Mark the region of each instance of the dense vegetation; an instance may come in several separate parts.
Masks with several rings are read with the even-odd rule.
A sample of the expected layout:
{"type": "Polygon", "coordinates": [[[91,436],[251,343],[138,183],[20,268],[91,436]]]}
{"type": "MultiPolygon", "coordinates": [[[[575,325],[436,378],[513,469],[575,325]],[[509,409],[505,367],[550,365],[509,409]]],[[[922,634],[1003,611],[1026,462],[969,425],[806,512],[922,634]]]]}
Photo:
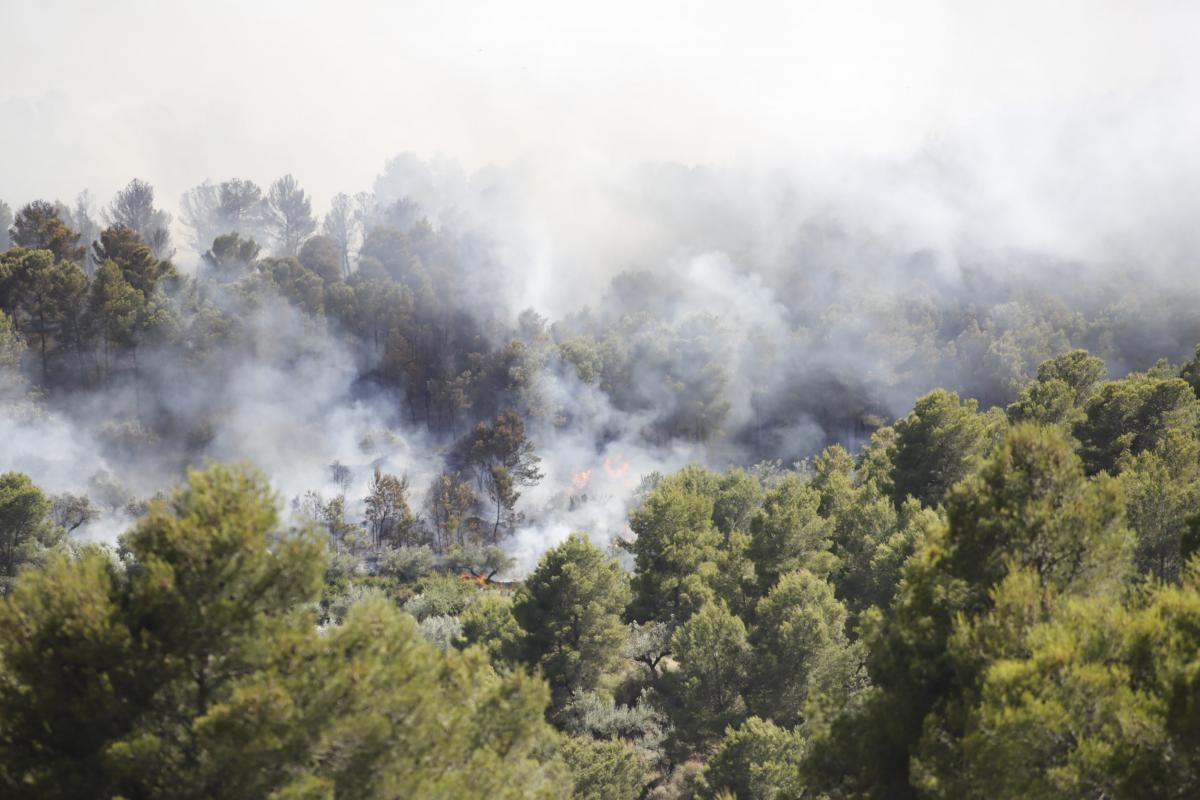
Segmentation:
{"type": "MultiPolygon", "coordinates": [[[[378,458],[360,498],[351,466],[332,464],[329,491],[278,499],[253,467],[208,466],[158,497],[136,498],[112,475],[93,475],[87,494],[46,494],[25,473],[0,474],[0,780],[11,797],[872,797],[1194,797],[1200,790],[1200,355],[1111,378],[1101,355],[1123,367],[1145,361],[1151,339],[1178,360],[1177,340],[1195,333],[1191,311],[1170,323],[1136,322],[1151,299],[1056,298],[1017,282],[990,301],[933,284],[915,267],[868,331],[844,326],[878,298],[867,291],[844,308],[780,284],[786,331],[754,360],[731,348],[719,318],[660,313],[681,289],[644,274],[620,275],[599,307],[552,324],[530,311],[512,320],[484,303],[498,274],[486,242],[425,222],[413,203],[339,197],[318,234],[306,195],[289,177],[264,192],[245,180],[198,187],[183,202],[204,260],[194,276],[173,267],[168,222],[144,182],[122,190],[92,234],[83,210],[36,202],[17,210],[0,264],[0,362],[6,418],[33,421],[50,412],[113,419],[94,427],[113,464],[151,463],[171,475],[211,454],[238,396],[222,379],[247,363],[304,374],[313,352],[336,345],[356,390],[391,402],[395,427],[428,436],[429,484],[418,491],[378,458]],[[614,439],[658,446],[698,442],[744,463],[647,474],[629,503],[628,530],[590,530],[549,547],[523,581],[498,582],[511,562],[503,546],[522,525],[521,493],[545,479],[539,450],[584,429],[594,458],[614,439]],[[834,374],[790,356],[844,334],[901,360],[834,374]],[[114,547],[80,539],[98,514],[121,508],[137,519],[114,547]],[[821,448],[810,459],[789,431],[817,423],[821,448]],[[613,411],[598,424],[574,393],[603,398],[613,411]],[[911,389],[916,404],[892,422],[889,396],[911,389]]],[[[813,268],[810,287],[838,272],[813,268]]]]}

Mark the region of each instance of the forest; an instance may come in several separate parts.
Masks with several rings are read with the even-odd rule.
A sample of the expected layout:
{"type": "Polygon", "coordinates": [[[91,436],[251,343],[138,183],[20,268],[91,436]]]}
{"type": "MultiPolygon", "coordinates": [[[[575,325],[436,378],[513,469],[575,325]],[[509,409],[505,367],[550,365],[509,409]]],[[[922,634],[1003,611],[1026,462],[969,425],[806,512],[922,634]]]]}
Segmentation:
{"type": "MultiPolygon", "coordinates": [[[[872,230],[839,211],[796,216],[786,187],[767,187],[753,212],[695,200],[720,196],[743,177],[714,168],[644,167],[640,214],[671,236],[643,236],[593,294],[572,305],[526,306],[529,273],[506,238],[503,213],[518,178],[498,170],[467,177],[403,155],[388,162],[370,192],[336,195],[323,215],[295,177],[201,183],[182,195],[175,218],[145,179],[133,179],[109,200],[0,202],[0,779],[5,798],[210,798],[1195,798],[1200,786],[1200,304],[1156,275],[1031,251],[962,248],[954,257],[872,230]],[[763,205],[782,232],[762,240],[763,205]]],[[[554,286],[598,281],[559,264],[554,286]]]]}

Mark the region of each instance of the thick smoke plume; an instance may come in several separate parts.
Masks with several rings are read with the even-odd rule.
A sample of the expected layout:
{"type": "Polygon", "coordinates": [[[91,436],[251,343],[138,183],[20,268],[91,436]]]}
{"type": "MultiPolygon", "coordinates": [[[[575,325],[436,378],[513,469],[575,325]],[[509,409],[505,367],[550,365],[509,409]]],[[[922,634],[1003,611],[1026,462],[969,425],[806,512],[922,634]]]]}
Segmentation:
{"type": "MultiPolygon", "coordinates": [[[[13,207],[61,195],[64,214],[87,245],[108,221],[99,201],[135,175],[155,186],[182,277],[171,300],[186,328],[170,334],[187,347],[147,347],[108,384],[42,386],[31,349],[0,416],[0,469],[26,471],[49,492],[87,494],[103,513],[78,534],[111,541],[148,498],[178,480],[189,465],[238,459],[259,465],[291,508],[345,496],[347,520],[357,524],[375,470],[406,476],[414,511],[474,426],[516,408],[540,459],[541,480],[523,487],[505,546],[526,569],[547,546],[580,529],[605,542],[622,535],[644,477],[696,462],[719,468],[804,460],[833,442],[855,449],[932,387],[946,386],[991,406],[1009,403],[1043,360],[1075,346],[1090,349],[1117,375],[1188,357],[1200,338],[1200,285],[1193,278],[1200,171],[1194,49],[1175,46],[1195,14],[1179,5],[1140,15],[1112,7],[1083,32],[1074,23],[1093,6],[1040,9],[1038,28],[926,4],[898,13],[823,4],[717,21],[711,8],[640,18],[650,49],[617,10],[584,26],[565,24],[552,47],[489,48],[524,36],[493,15],[387,11],[354,5],[328,24],[331,53],[354,43],[347,65],[279,82],[267,66],[296,62],[277,51],[302,16],[251,11],[234,37],[246,59],[183,67],[181,92],[135,69],[127,90],[83,93],[63,75],[1,88],[0,197],[13,207]],[[261,220],[189,227],[196,205],[231,176],[263,186],[289,170],[311,189],[317,234],[343,231],[346,274],[316,276],[287,262],[217,281],[204,254],[226,227],[277,251],[261,220]],[[379,319],[344,287],[367,278],[392,285],[379,319]],[[269,87],[259,108],[221,92],[244,81],[269,87]],[[113,145],[100,160],[74,136],[105,129],[113,145]],[[551,50],[562,77],[534,82],[551,50]],[[422,360],[453,365],[429,375],[410,365],[422,360]],[[820,66],[841,65],[836,92],[820,66]],[[415,62],[438,74],[425,88],[415,62]],[[336,114],[315,99],[343,99],[336,114]]],[[[104,32],[108,17],[138,19],[130,33],[163,34],[161,20],[77,9],[78,21],[104,32]]],[[[21,50],[48,21],[32,7],[6,10],[21,50]]],[[[198,10],[176,27],[183,38],[226,29],[198,10]]]]}
{"type": "MultiPolygon", "coordinates": [[[[450,306],[494,350],[521,341],[536,363],[522,400],[545,478],[525,491],[519,506],[525,518],[505,545],[523,568],[572,530],[586,530],[603,541],[628,534],[625,519],[643,476],[697,462],[717,467],[804,459],[834,441],[855,448],[877,427],[904,413],[918,394],[943,384],[994,405],[1009,402],[1043,359],[1077,345],[1094,349],[1116,373],[1147,367],[1156,356],[1186,357],[1200,336],[1195,286],[1179,282],[1186,250],[1174,217],[1093,234],[1095,211],[1051,237],[987,194],[987,176],[969,175],[951,152],[899,164],[858,163],[822,177],[721,167],[639,166],[598,184],[560,177],[525,163],[470,174],[450,162],[403,156],[389,161],[363,202],[369,213],[356,245],[376,226],[426,227],[455,245],[450,306]]],[[[413,506],[442,467],[455,437],[417,423],[405,393],[378,383],[379,356],[347,347],[333,324],[266,290],[249,304],[230,288],[211,288],[207,299],[237,319],[239,345],[196,366],[169,352],[143,354],[138,384],[54,395],[36,413],[23,403],[2,416],[7,468],[27,471],[49,491],[113,495],[84,535],[109,538],[137,511],[118,502],[146,498],[177,479],[187,465],[239,459],[260,465],[285,499],[345,494],[352,519],[376,466],[409,477],[413,506]],[[348,477],[332,478],[331,464],[347,466],[348,477]]],[[[185,271],[204,272],[195,253],[176,255],[185,271]]]]}

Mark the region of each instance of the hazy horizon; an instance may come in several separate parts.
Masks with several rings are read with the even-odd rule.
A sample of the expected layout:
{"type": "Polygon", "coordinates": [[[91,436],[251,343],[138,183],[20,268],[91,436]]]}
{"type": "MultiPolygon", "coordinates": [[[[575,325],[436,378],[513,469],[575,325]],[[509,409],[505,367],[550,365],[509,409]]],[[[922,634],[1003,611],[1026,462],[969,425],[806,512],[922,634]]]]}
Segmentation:
{"type": "Polygon", "coordinates": [[[1194,173],[1195,158],[1179,165],[1200,127],[1197,98],[1200,52],[1185,45],[1200,21],[1200,9],[1184,3],[1023,3],[998,9],[984,4],[754,3],[729,11],[714,3],[606,4],[600,9],[531,2],[515,4],[429,3],[212,3],[172,6],[122,0],[112,3],[0,3],[0,26],[11,33],[1,51],[0,126],[0,195],[13,204],[42,196],[67,200],[86,187],[102,203],[133,176],[154,182],[164,206],[176,210],[181,193],[199,182],[245,176],[262,184],[290,171],[311,191],[322,213],[334,193],[369,186],[388,158],[402,152],[457,160],[469,173],[486,166],[531,162],[592,180],[609,170],[647,162],[731,165],[802,171],[830,161],[905,161],[950,148],[1011,162],[1014,195],[1041,195],[1035,180],[1041,162],[1076,154],[1075,179],[1113,168],[1119,152],[1088,153],[1088,142],[1137,144],[1140,158],[1162,157],[1194,173]]]}
{"type": "MultiPolygon", "coordinates": [[[[975,4],[757,3],[728,12],[715,4],[612,4],[581,10],[558,4],[209,3],[184,7],[124,2],[0,4],[0,25],[12,34],[0,52],[0,199],[13,206],[90,191],[94,219],[133,177],[153,183],[157,206],[172,213],[176,260],[188,274],[206,247],[182,228],[180,196],[205,181],[252,180],[264,189],[287,172],[311,195],[314,231],[335,193],[375,192],[347,255],[347,276],[369,234],[394,238],[373,253],[404,252],[407,223],[388,215],[396,201],[414,199],[436,228],[433,270],[447,281],[437,302],[483,344],[461,344],[466,355],[501,359],[507,342],[543,335],[569,340],[637,339],[621,320],[629,315],[663,324],[630,361],[625,396],[579,380],[561,355],[532,380],[527,411],[551,470],[526,501],[533,516],[618,441],[635,472],[807,457],[829,441],[861,446],[866,428],[902,415],[920,393],[942,384],[999,405],[1011,401],[1042,359],[1073,346],[1096,347],[1115,375],[1188,356],[1200,324],[1189,309],[1200,182],[1200,50],[1186,47],[1200,10],[1187,4],[975,4]],[[669,426],[705,390],[719,424],[682,434],[669,426]],[[519,329],[518,314],[530,307],[546,317],[542,335],[519,329]]],[[[222,312],[250,327],[258,344],[216,365],[205,380],[177,378],[175,351],[134,384],[154,382],[168,434],[211,405],[227,409],[220,424],[154,456],[182,460],[253,458],[292,496],[326,485],[330,460],[353,462],[363,437],[387,427],[410,439],[388,453],[398,469],[427,480],[452,432],[417,424],[405,379],[364,399],[381,366],[380,343],[344,335],[363,312],[350,305],[316,311],[315,320],[335,319],[305,373],[310,319],[281,300],[249,310],[226,298],[222,312]],[[307,425],[317,432],[297,450],[295,430],[307,425]]],[[[139,393],[100,391],[81,378],[79,391],[50,399],[84,429],[13,426],[21,465],[57,490],[82,488],[103,463],[90,463],[98,420],[142,419],[139,393]]],[[[141,492],[161,488],[159,461],[111,455],[141,492]]],[[[620,529],[632,487],[615,489],[602,525],[620,529]]],[[[392,278],[407,291],[425,279],[393,269],[392,278]]],[[[478,365],[464,360],[453,369],[479,379],[478,365]]],[[[278,243],[248,228],[270,256],[278,243]]],[[[533,556],[546,541],[534,529],[533,556]]]]}

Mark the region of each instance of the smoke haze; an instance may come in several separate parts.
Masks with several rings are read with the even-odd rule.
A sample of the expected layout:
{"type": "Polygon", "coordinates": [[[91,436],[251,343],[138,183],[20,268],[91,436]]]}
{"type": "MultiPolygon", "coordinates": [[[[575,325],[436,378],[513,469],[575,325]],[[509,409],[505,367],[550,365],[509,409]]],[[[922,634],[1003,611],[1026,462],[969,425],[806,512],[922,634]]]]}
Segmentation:
{"type": "MultiPolygon", "coordinates": [[[[199,275],[199,252],[188,252],[178,198],[201,182],[297,175],[323,215],[335,193],[373,192],[376,213],[410,200],[455,253],[452,308],[491,349],[520,339],[542,362],[522,401],[546,478],[522,497],[526,519],[506,545],[524,568],[573,529],[607,539],[625,534],[625,517],[641,476],[698,461],[716,466],[804,458],[832,441],[859,447],[874,427],[906,412],[917,394],[942,384],[995,404],[1008,403],[1044,357],[1081,345],[1103,356],[1114,375],[1189,355],[1200,335],[1193,257],[1200,243],[1195,219],[1200,192],[1200,51],[1188,41],[1200,27],[1200,9],[1188,3],[886,3],[606,4],[583,12],[555,3],[211,3],[166,7],[151,2],[1,4],[0,197],[15,206],[37,198],[71,200],[84,187],[103,202],[134,176],[149,180],[170,213],[182,271],[199,275]],[[599,344],[620,339],[622,376],[590,379],[555,347],[571,340],[599,344]],[[517,315],[529,308],[544,318],[540,330],[523,330],[517,315]]],[[[383,362],[276,296],[251,304],[214,297],[240,319],[242,348],[196,366],[148,352],[141,389],[63,394],[34,415],[24,406],[0,416],[4,468],[27,471],[49,491],[96,492],[96,475],[112,474],[139,499],[169,485],[189,462],[252,460],[289,500],[311,490],[332,494],[329,463],[352,468],[351,498],[363,497],[374,464],[410,476],[417,504],[455,438],[414,423],[412,404],[377,378],[383,362]],[[120,432],[135,415],[183,433],[168,440],[120,432]]],[[[128,520],[117,502],[91,533],[108,538],[128,520]]]]}

